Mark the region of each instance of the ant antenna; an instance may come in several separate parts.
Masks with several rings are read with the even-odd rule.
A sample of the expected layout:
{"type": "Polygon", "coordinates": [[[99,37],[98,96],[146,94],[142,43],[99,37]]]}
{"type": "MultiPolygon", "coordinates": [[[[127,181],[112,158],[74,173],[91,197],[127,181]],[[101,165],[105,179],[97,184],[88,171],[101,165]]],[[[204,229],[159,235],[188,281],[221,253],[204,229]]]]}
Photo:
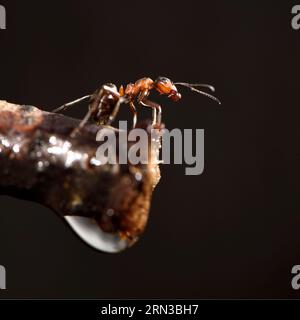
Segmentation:
{"type": "Polygon", "coordinates": [[[205,84],[194,84],[179,82],[173,83],[176,85],[180,85],[185,86],[190,88],[193,87],[203,87],[207,88],[213,92],[215,92],[215,88],[211,85],[205,84]]]}
{"type": "Polygon", "coordinates": [[[215,101],[220,105],[221,105],[221,101],[212,95],[200,90],[199,90],[194,87],[203,87],[207,88],[213,92],[215,92],[215,88],[213,86],[206,84],[192,84],[186,83],[178,82],[173,84],[178,85],[180,85],[188,88],[192,91],[196,92],[209,98],[215,101]]]}

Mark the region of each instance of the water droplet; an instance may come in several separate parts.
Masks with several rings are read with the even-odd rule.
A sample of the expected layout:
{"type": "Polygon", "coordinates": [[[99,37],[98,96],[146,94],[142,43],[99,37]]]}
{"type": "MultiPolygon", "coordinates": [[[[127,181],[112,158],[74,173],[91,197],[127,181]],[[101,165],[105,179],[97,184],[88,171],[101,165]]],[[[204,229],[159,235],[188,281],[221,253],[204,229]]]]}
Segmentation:
{"type": "Polygon", "coordinates": [[[15,144],[13,147],[13,152],[15,153],[19,153],[20,152],[20,148],[19,144],[15,144]]]}
{"type": "Polygon", "coordinates": [[[113,209],[108,209],[106,213],[109,217],[112,217],[115,213],[113,209]]]}
{"type": "Polygon", "coordinates": [[[8,148],[10,147],[10,144],[8,140],[6,139],[2,139],[1,141],[2,145],[8,148]]]}
{"type": "Polygon", "coordinates": [[[141,181],[143,177],[141,173],[139,172],[138,171],[135,175],[135,179],[138,181],[141,181]]]}
{"type": "Polygon", "coordinates": [[[56,145],[57,143],[57,138],[55,136],[51,136],[49,140],[49,143],[53,145],[56,145]]]}
{"type": "Polygon", "coordinates": [[[47,161],[38,161],[37,166],[37,170],[40,172],[44,171],[46,167],[47,167],[49,166],[49,162],[47,161]]]}
{"type": "Polygon", "coordinates": [[[43,170],[44,166],[42,161],[39,161],[37,164],[38,170],[41,171],[43,170]]]}
{"type": "Polygon", "coordinates": [[[66,160],[65,162],[65,166],[68,167],[72,166],[72,164],[76,161],[80,161],[82,158],[83,157],[81,153],[77,152],[74,152],[70,150],[70,151],[67,152],[66,160]]]}
{"type": "Polygon", "coordinates": [[[97,158],[93,158],[90,160],[90,164],[96,166],[101,166],[102,163],[100,163],[102,162],[96,159],[97,158]]]}
{"type": "Polygon", "coordinates": [[[98,224],[94,219],[86,217],[72,216],[65,216],[65,219],[70,226],[73,230],[84,242],[92,247],[97,250],[108,253],[116,253],[125,250],[129,245],[128,240],[122,238],[117,234],[112,234],[102,231],[98,224]]]}

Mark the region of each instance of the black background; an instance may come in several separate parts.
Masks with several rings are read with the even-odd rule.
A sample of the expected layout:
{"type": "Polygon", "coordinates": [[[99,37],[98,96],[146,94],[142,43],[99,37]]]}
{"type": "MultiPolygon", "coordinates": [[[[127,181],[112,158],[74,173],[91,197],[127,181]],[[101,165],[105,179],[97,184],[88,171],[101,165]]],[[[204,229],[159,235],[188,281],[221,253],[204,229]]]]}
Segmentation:
{"type": "MultiPolygon", "coordinates": [[[[294,4],[287,1],[92,1],[28,1],[0,0],[7,10],[7,31],[0,31],[1,99],[40,106],[48,110],[63,103],[91,92],[100,85],[109,81],[119,84],[134,81],[144,76],[155,78],[159,75],[165,75],[176,81],[203,82],[214,84],[217,89],[217,95],[223,102],[222,108],[205,98],[183,90],[183,100],[176,104],[162,98],[156,98],[164,104],[163,119],[168,128],[205,128],[205,172],[200,176],[185,176],[184,166],[172,165],[162,167],[162,179],[154,194],[149,224],[141,240],[132,248],[120,254],[104,255],[88,248],[49,210],[35,204],[4,197],[0,198],[0,263],[7,268],[7,291],[0,291],[0,297],[11,298],[300,298],[300,292],[293,291],[290,284],[292,266],[300,263],[300,216],[298,200],[299,192],[299,76],[300,32],[291,28],[291,9],[294,4]]],[[[68,113],[73,116],[81,117],[86,110],[84,104],[68,113]]],[[[143,117],[151,116],[145,109],[143,117]]]]}

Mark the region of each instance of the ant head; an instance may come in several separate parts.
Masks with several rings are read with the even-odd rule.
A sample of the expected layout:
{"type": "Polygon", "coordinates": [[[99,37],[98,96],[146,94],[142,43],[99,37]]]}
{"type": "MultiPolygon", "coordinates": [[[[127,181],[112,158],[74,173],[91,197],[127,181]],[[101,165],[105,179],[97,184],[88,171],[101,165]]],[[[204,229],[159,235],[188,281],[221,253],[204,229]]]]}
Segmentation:
{"type": "Polygon", "coordinates": [[[155,80],[154,85],[157,91],[161,94],[168,95],[169,99],[170,98],[175,102],[181,99],[181,95],[178,91],[176,87],[173,82],[169,79],[165,77],[159,77],[155,80]]]}

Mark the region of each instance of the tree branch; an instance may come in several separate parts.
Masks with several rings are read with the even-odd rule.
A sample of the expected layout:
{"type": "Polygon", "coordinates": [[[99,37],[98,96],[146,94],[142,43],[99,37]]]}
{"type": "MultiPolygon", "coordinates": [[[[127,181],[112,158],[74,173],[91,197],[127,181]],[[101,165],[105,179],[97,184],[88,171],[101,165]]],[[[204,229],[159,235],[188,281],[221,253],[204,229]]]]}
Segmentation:
{"type": "MultiPolygon", "coordinates": [[[[37,108],[30,106],[11,104],[0,100],[0,194],[7,195],[40,203],[50,208],[66,220],[80,237],[95,248],[104,251],[113,252],[121,250],[135,242],[138,237],[144,230],[148,217],[152,192],[160,177],[160,171],[156,160],[160,143],[155,144],[154,152],[149,152],[149,160],[147,165],[108,165],[100,165],[95,156],[100,143],[96,141],[96,133],[103,128],[92,124],[86,125],[75,138],[70,138],[70,132],[76,128],[80,121],[62,115],[45,112],[37,108]],[[93,230],[84,227],[85,236],[78,228],[78,221],[83,224],[88,221],[96,222],[100,235],[93,235],[93,240],[89,239],[93,230]],[[115,239],[108,245],[97,244],[97,236],[107,239],[115,239]],[[81,218],[74,224],[72,217],[81,218]]],[[[149,122],[139,124],[143,128],[149,130],[149,122]]]]}

